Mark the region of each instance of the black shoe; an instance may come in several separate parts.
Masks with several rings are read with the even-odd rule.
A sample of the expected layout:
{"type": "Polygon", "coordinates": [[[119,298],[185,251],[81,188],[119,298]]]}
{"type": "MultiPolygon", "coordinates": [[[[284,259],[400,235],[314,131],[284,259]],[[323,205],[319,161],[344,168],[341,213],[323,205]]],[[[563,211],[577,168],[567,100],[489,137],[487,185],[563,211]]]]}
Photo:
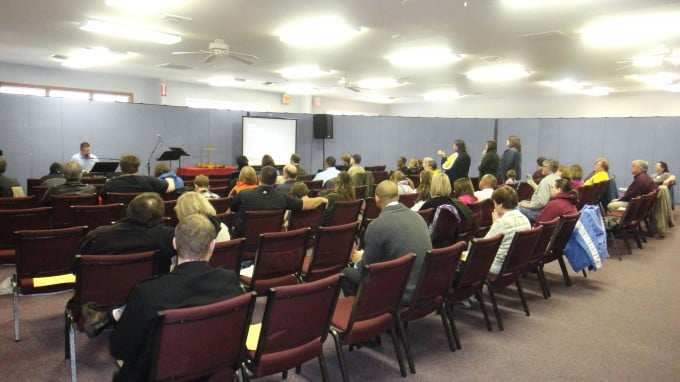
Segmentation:
{"type": "Polygon", "coordinates": [[[81,313],[84,319],[84,329],[89,338],[93,338],[100,334],[107,326],[113,322],[113,318],[109,311],[99,309],[95,303],[88,303],[84,305],[83,304],[81,313]]]}

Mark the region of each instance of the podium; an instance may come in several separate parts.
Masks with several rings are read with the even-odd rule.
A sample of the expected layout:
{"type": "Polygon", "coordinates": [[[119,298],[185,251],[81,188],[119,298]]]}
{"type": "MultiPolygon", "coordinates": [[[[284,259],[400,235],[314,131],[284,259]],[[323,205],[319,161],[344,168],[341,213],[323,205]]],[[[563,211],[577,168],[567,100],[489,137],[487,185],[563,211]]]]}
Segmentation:
{"type": "Polygon", "coordinates": [[[178,168],[181,167],[181,156],[191,156],[187,153],[181,148],[177,147],[169,147],[169,149],[161,154],[156,160],[159,161],[169,161],[178,160],[179,162],[178,168]]]}

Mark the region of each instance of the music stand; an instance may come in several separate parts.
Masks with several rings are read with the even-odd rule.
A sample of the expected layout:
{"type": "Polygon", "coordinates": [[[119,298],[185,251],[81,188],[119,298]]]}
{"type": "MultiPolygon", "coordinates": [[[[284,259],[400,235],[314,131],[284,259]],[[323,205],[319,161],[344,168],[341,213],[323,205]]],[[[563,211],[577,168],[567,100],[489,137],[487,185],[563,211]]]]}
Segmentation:
{"type": "Polygon", "coordinates": [[[181,156],[191,156],[187,153],[181,148],[177,147],[169,147],[169,149],[161,154],[162,155],[155,160],[160,161],[168,161],[179,160],[179,164],[178,167],[181,167],[181,156]]]}
{"type": "Polygon", "coordinates": [[[114,174],[119,165],[119,162],[107,162],[97,161],[93,166],[89,173],[92,174],[100,173],[109,178],[114,174]]]}

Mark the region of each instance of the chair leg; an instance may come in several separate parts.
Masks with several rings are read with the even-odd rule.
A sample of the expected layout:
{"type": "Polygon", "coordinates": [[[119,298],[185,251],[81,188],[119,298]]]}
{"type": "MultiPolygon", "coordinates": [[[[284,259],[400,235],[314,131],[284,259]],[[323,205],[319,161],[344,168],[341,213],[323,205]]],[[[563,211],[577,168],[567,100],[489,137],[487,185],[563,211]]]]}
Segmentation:
{"type": "Polygon", "coordinates": [[[70,315],[67,309],[64,314],[64,343],[65,359],[70,359],[70,322],[71,324],[70,315]]]}
{"type": "Polygon", "coordinates": [[[412,356],[410,352],[410,346],[408,341],[407,336],[406,330],[402,319],[397,315],[395,315],[398,325],[398,330],[397,337],[401,339],[401,342],[404,348],[404,349],[409,367],[411,373],[414,374],[416,373],[414,362],[412,356]]]}
{"type": "Polygon", "coordinates": [[[550,297],[550,293],[545,276],[543,269],[543,265],[539,265],[537,268],[537,275],[539,279],[539,283],[540,283],[544,299],[548,299],[550,297]]]}
{"type": "Polygon", "coordinates": [[[490,282],[486,281],[485,282],[489,295],[490,301],[491,299],[493,310],[494,308],[494,313],[496,317],[498,326],[500,331],[503,331],[504,329],[501,316],[498,308],[497,303],[493,289],[493,287],[490,282]]]}
{"type": "Polygon", "coordinates": [[[14,330],[15,337],[14,339],[17,343],[20,339],[19,331],[20,329],[19,325],[20,315],[18,297],[18,288],[16,276],[15,274],[12,278],[12,287],[13,293],[12,302],[13,312],[14,330]]]}
{"type": "MultiPolygon", "coordinates": [[[[397,358],[401,375],[405,378],[408,374],[406,370],[400,348],[398,343],[397,334],[397,325],[394,321],[391,329],[393,330],[389,331],[393,344],[393,345],[397,358]]],[[[395,319],[396,321],[396,314],[395,319]]]]}
{"type": "Polygon", "coordinates": [[[475,296],[478,301],[481,310],[484,316],[485,321],[487,328],[488,331],[493,331],[492,327],[488,313],[486,306],[484,302],[483,297],[481,291],[475,293],[475,296]]]}
{"type": "Polygon", "coordinates": [[[287,370],[284,370],[282,373],[282,379],[286,380],[287,378],[287,370]]]}
{"type": "Polygon", "coordinates": [[[323,355],[323,351],[318,357],[320,367],[322,375],[322,380],[325,382],[329,381],[327,367],[324,354],[323,355]]]}
{"type": "Polygon", "coordinates": [[[516,281],[516,285],[520,299],[522,303],[526,316],[530,316],[530,312],[528,306],[527,300],[520,282],[519,277],[516,281]]]}
{"type": "Polygon", "coordinates": [[[559,256],[557,259],[562,272],[565,283],[566,286],[571,287],[572,284],[565,264],[563,256],[559,256]]]}
{"type": "Polygon", "coordinates": [[[301,372],[301,365],[297,365],[299,366],[296,366],[295,371],[296,374],[300,374],[301,372]]]}
{"type": "Polygon", "coordinates": [[[340,339],[338,333],[331,329],[330,333],[334,340],[335,345],[341,371],[342,377],[343,382],[349,382],[344,355],[342,348],[342,344],[340,343],[340,339]]]}
{"type": "Polygon", "coordinates": [[[588,276],[587,273],[585,269],[582,269],[582,273],[585,278],[589,277],[588,276]]]}
{"type": "Polygon", "coordinates": [[[73,382],[77,382],[76,358],[75,343],[75,329],[72,324],[69,328],[68,335],[69,339],[70,355],[71,381],[73,382]]]}
{"type": "Polygon", "coordinates": [[[446,307],[446,302],[440,307],[439,311],[445,331],[447,338],[448,343],[450,348],[452,352],[455,352],[456,348],[454,341],[451,325],[448,321],[453,321],[452,320],[446,307]]]}

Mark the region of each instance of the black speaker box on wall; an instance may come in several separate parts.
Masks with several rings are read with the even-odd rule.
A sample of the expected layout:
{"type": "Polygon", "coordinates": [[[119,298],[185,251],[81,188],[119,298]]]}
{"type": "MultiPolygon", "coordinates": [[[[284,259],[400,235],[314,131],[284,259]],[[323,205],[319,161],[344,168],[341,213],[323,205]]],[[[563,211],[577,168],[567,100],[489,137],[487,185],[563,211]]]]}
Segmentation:
{"type": "Polygon", "coordinates": [[[313,139],[333,139],[333,115],[329,114],[314,114],[313,117],[313,139]]]}

